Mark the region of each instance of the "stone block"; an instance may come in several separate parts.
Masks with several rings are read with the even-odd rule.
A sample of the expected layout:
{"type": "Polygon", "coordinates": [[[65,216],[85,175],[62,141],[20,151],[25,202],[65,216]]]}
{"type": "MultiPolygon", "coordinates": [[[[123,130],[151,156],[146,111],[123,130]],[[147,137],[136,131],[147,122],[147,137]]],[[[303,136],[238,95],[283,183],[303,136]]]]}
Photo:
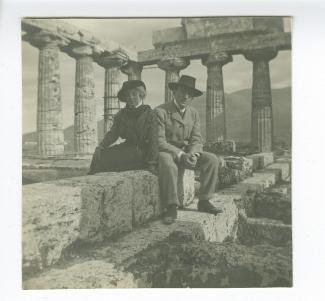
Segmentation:
{"type": "Polygon", "coordinates": [[[178,195],[180,203],[184,206],[187,206],[193,202],[195,195],[195,176],[194,171],[190,170],[185,170],[183,177],[184,178],[179,178],[178,183],[178,191],[179,195],[178,195]]]}
{"type": "Polygon", "coordinates": [[[263,153],[253,154],[246,157],[253,160],[253,166],[254,170],[262,169],[271,164],[274,162],[274,154],[271,152],[268,153],[267,152],[263,153]]]}
{"type": "Polygon", "coordinates": [[[89,241],[100,239],[99,231],[101,219],[100,210],[103,194],[103,188],[98,186],[84,187],[59,185],[51,183],[42,183],[23,186],[22,217],[23,269],[25,273],[37,271],[53,264],[59,260],[64,250],[79,240],[89,241]]]}
{"type": "Polygon", "coordinates": [[[291,225],[287,225],[280,221],[264,218],[240,218],[237,235],[239,241],[246,245],[253,245],[267,243],[276,246],[285,246],[291,241],[292,237],[292,229],[291,225]]]}
{"type": "Polygon", "coordinates": [[[218,141],[207,143],[204,146],[204,150],[210,152],[211,152],[217,155],[231,155],[235,153],[236,151],[236,145],[235,141],[231,140],[228,140],[224,141],[218,141]]]}
{"type": "Polygon", "coordinates": [[[282,180],[286,180],[290,175],[290,164],[286,162],[278,162],[268,165],[267,169],[277,169],[281,171],[281,178],[282,180]]]}
{"type": "Polygon", "coordinates": [[[210,201],[215,205],[223,208],[223,213],[216,215],[204,213],[197,211],[197,199],[187,208],[178,212],[178,216],[177,221],[186,222],[190,222],[198,224],[201,227],[204,234],[205,240],[217,242],[221,242],[225,241],[234,240],[236,236],[238,217],[238,210],[235,204],[235,200],[236,196],[216,194],[214,198],[210,201]]]}
{"type": "Polygon", "coordinates": [[[255,217],[269,218],[270,219],[279,220],[286,224],[291,224],[291,200],[289,196],[284,195],[280,193],[268,192],[257,195],[254,201],[255,208],[254,213],[255,217]]]}
{"type": "Polygon", "coordinates": [[[187,39],[193,39],[206,38],[214,36],[228,35],[230,34],[241,33],[264,32],[264,33],[277,31],[283,31],[283,21],[282,17],[218,17],[196,18],[183,18],[182,23],[186,31],[187,39]]]}
{"type": "Polygon", "coordinates": [[[49,169],[45,168],[43,169],[23,169],[22,172],[22,184],[28,184],[42,182],[50,181],[58,179],[58,171],[54,169],[49,169]]]}
{"type": "Polygon", "coordinates": [[[167,28],[162,30],[154,31],[153,30],[152,39],[152,44],[156,47],[161,46],[159,45],[167,44],[184,40],[186,39],[186,35],[185,31],[183,27],[177,27],[173,28],[167,28]]]}

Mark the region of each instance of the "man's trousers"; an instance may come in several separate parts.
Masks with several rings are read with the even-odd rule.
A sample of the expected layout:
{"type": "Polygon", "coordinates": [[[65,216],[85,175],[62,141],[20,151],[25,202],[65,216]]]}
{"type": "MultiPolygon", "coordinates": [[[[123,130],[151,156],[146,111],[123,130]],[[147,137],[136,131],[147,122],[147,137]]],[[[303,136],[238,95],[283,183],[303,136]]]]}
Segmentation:
{"type": "MultiPolygon", "coordinates": [[[[171,154],[164,152],[159,152],[159,182],[161,198],[165,206],[172,204],[180,205],[179,197],[181,193],[178,190],[178,184],[182,177],[183,177],[184,169],[181,165],[175,162],[171,154]]],[[[218,170],[220,161],[216,155],[204,151],[198,159],[196,166],[194,169],[200,171],[200,181],[199,200],[209,200],[217,190],[218,182],[218,170]]]]}

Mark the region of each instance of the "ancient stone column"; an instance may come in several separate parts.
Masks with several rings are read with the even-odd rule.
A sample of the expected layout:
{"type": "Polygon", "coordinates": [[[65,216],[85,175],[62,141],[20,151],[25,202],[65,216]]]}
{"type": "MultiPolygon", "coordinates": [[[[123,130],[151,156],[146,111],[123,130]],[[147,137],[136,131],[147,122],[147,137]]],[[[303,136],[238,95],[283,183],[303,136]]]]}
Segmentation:
{"type": "Polygon", "coordinates": [[[121,59],[115,56],[108,56],[104,57],[100,57],[97,61],[98,64],[105,68],[104,99],[104,133],[110,130],[111,126],[112,126],[114,117],[116,113],[120,110],[120,103],[117,97],[117,94],[120,88],[120,67],[124,64],[124,60],[121,59]]]}
{"type": "Polygon", "coordinates": [[[269,61],[275,58],[277,54],[277,51],[273,49],[265,49],[263,50],[255,50],[244,53],[244,56],[249,60],[253,62],[253,74],[252,97],[251,129],[251,140],[252,146],[256,147],[261,152],[268,152],[272,151],[273,143],[273,125],[272,104],[271,85],[270,80],[269,61]]]}
{"type": "Polygon", "coordinates": [[[128,75],[128,80],[141,80],[141,75],[143,67],[142,65],[138,63],[133,61],[129,61],[128,64],[125,65],[121,67],[121,71],[126,74],[128,75]]]}
{"type": "Polygon", "coordinates": [[[186,59],[182,58],[177,58],[173,57],[171,58],[165,58],[158,62],[158,67],[164,70],[165,70],[165,102],[168,102],[173,100],[173,95],[171,90],[169,89],[168,84],[171,82],[177,82],[179,79],[179,73],[180,71],[188,66],[190,62],[186,59]]]}
{"type": "Polygon", "coordinates": [[[226,53],[222,52],[223,53],[215,53],[210,55],[203,59],[202,58],[202,62],[207,68],[207,72],[208,76],[207,79],[206,102],[206,142],[212,142],[216,141],[225,140],[227,135],[226,130],[226,122],[225,101],[223,79],[223,74],[222,67],[227,63],[232,61],[232,57],[226,53]]]}
{"type": "Polygon", "coordinates": [[[67,45],[67,41],[60,37],[51,33],[43,31],[29,37],[28,38],[29,42],[34,46],[39,48],[38,84],[37,122],[37,131],[38,153],[43,156],[47,156],[60,155],[64,153],[64,138],[62,120],[62,113],[61,90],[60,81],[59,58],[59,47],[62,46],[67,45]]]}
{"type": "Polygon", "coordinates": [[[74,148],[76,153],[81,154],[92,154],[97,145],[97,129],[96,108],[94,88],[95,87],[94,76],[92,50],[91,46],[81,46],[71,49],[71,54],[76,60],[75,89],[74,118],[74,148]]]}

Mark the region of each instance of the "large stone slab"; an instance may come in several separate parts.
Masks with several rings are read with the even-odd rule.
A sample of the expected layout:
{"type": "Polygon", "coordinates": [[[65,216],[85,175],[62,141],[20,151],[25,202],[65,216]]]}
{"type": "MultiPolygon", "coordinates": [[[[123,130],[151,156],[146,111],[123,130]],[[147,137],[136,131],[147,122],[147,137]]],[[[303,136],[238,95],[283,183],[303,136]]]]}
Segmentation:
{"type": "Polygon", "coordinates": [[[240,242],[246,245],[252,245],[261,244],[265,243],[277,246],[285,246],[291,242],[292,236],[292,229],[291,225],[285,224],[283,222],[276,220],[264,218],[248,218],[241,216],[240,219],[237,235],[239,242],[240,242]]]}
{"type": "Polygon", "coordinates": [[[201,227],[196,223],[190,222],[178,221],[169,226],[164,225],[161,221],[153,221],[148,227],[135,229],[132,233],[127,233],[119,239],[115,241],[108,241],[104,242],[100,245],[87,245],[67,253],[66,264],[62,264],[40,274],[36,276],[25,275],[23,282],[23,289],[51,289],[74,288],[108,288],[115,287],[119,288],[128,287],[142,286],[142,284],[136,283],[132,275],[124,271],[121,267],[124,262],[128,262],[133,260],[135,256],[149,247],[157,244],[172,235],[178,237],[185,236],[189,239],[204,240],[204,234],[201,227]]]}
{"type": "Polygon", "coordinates": [[[77,187],[68,186],[46,183],[48,184],[32,184],[23,187],[22,218],[22,237],[23,269],[25,273],[32,272],[42,269],[51,265],[58,261],[61,256],[63,251],[78,240],[84,240],[88,241],[100,239],[99,231],[101,222],[100,209],[104,191],[101,186],[77,187]]]}
{"type": "MultiPolygon", "coordinates": [[[[79,241],[90,242],[94,240],[98,240],[116,237],[123,233],[131,231],[135,227],[144,224],[157,217],[161,214],[161,203],[159,198],[157,177],[146,171],[129,171],[118,173],[102,173],[91,176],[78,177],[43,183],[25,185],[23,189],[23,261],[24,270],[31,271],[39,270],[52,265],[59,260],[66,249],[70,248],[79,241]]],[[[184,177],[184,198],[187,204],[191,202],[194,197],[194,172],[188,172],[184,177]]]]}
{"type": "Polygon", "coordinates": [[[178,212],[178,216],[177,220],[184,222],[190,222],[198,224],[202,230],[204,234],[205,240],[210,241],[217,242],[230,241],[236,239],[236,234],[238,223],[238,210],[236,206],[235,201],[238,196],[230,195],[216,194],[211,201],[214,205],[223,208],[223,213],[215,215],[204,213],[197,211],[197,199],[189,206],[185,209],[178,212]]]}

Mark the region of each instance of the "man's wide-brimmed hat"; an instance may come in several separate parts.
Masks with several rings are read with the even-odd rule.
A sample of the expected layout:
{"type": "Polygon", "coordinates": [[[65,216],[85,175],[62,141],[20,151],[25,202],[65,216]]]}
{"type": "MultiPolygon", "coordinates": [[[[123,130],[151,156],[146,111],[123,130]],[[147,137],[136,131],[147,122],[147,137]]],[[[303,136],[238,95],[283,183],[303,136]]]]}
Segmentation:
{"type": "Polygon", "coordinates": [[[193,77],[185,75],[182,75],[178,82],[171,82],[168,84],[169,88],[173,91],[174,90],[178,87],[181,86],[187,89],[187,91],[189,91],[193,97],[197,97],[202,95],[204,93],[199,90],[195,88],[195,85],[196,79],[193,77]]]}
{"type": "Polygon", "coordinates": [[[130,89],[142,86],[146,92],[146,87],[144,83],[140,80],[129,80],[124,82],[123,83],[122,87],[119,91],[117,95],[118,99],[122,102],[126,102],[126,97],[125,92],[130,89]]]}

